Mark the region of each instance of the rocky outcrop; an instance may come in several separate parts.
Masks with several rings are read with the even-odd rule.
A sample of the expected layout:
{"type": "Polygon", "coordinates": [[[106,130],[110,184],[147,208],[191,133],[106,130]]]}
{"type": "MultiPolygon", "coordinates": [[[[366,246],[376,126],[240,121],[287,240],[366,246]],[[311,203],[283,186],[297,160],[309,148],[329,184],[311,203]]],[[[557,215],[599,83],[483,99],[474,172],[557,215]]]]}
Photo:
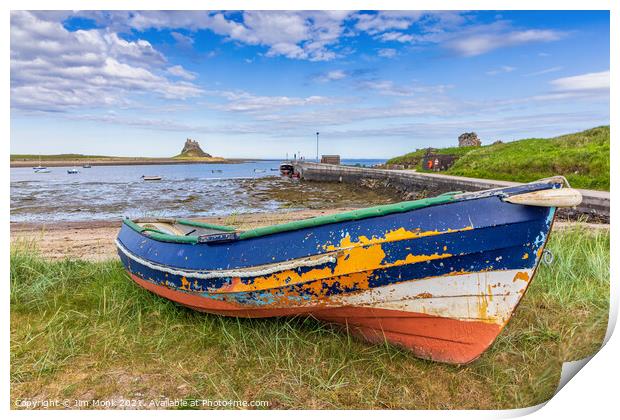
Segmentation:
{"type": "Polygon", "coordinates": [[[459,147],[476,146],[481,146],[481,142],[476,133],[475,132],[472,132],[468,133],[464,133],[462,134],[458,137],[459,147]]]}
{"type": "Polygon", "coordinates": [[[185,143],[183,148],[179,156],[182,157],[207,157],[209,158],[213,156],[203,151],[200,146],[198,142],[194,140],[188,138],[185,143]]]}

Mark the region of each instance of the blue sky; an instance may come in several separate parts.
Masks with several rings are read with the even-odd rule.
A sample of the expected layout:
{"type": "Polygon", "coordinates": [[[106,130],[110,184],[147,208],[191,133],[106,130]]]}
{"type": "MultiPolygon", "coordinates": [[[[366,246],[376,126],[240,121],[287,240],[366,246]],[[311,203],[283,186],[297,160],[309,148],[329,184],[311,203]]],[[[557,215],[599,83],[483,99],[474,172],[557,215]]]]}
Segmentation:
{"type": "Polygon", "coordinates": [[[197,139],[208,153],[220,156],[274,158],[298,152],[309,157],[315,157],[315,131],[320,131],[321,153],[353,158],[386,158],[427,146],[453,146],[462,132],[475,131],[485,144],[528,137],[547,137],[609,123],[609,13],[581,11],[437,12],[407,11],[176,12],[142,11],[96,12],[38,12],[16,11],[11,13],[11,153],[79,153],[133,156],[170,156],[178,153],[186,137],[197,139]]]}

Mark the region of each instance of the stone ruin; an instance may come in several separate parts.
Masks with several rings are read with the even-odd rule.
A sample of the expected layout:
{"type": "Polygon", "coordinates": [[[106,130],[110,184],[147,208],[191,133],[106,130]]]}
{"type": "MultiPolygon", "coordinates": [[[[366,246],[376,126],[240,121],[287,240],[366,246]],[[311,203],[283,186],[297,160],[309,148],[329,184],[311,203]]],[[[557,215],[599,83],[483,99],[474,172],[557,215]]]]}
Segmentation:
{"type": "Polygon", "coordinates": [[[476,146],[481,146],[481,142],[476,133],[475,132],[472,132],[468,133],[464,133],[459,136],[458,139],[459,144],[458,145],[459,147],[476,146]]]}
{"type": "Polygon", "coordinates": [[[179,156],[202,157],[212,157],[211,155],[203,151],[200,146],[198,142],[189,138],[187,138],[183,148],[179,156]]]}

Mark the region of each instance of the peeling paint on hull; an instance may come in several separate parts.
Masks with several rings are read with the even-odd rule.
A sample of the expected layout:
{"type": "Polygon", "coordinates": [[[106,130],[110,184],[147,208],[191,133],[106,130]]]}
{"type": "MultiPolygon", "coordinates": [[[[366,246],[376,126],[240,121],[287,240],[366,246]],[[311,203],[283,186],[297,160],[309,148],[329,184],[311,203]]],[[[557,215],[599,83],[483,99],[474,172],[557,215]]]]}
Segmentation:
{"type": "Polygon", "coordinates": [[[418,357],[446,363],[461,364],[468,363],[479,357],[493,342],[502,329],[501,325],[479,321],[461,320],[421,313],[366,307],[306,308],[246,308],[177,291],[146,281],[132,275],[133,280],[142,287],[160,296],[171,300],[198,311],[219,315],[250,318],[260,318],[306,314],[329,323],[339,325],[353,334],[373,343],[387,342],[409,349],[418,357]]]}
{"type": "Polygon", "coordinates": [[[467,363],[476,358],[492,343],[508,321],[532,280],[553,221],[555,209],[511,204],[501,201],[499,193],[397,214],[316,227],[223,244],[179,244],[161,243],[124,227],[119,234],[119,255],[134,281],[147,290],[196,310],[228,316],[247,317],[267,317],[306,314],[328,322],[346,326],[349,331],[372,342],[386,341],[408,348],[419,357],[450,363],[467,363]],[[295,263],[324,258],[310,267],[295,263]]]}
{"type": "Polygon", "coordinates": [[[176,290],[161,286],[132,275],[134,281],[149,291],[199,311],[228,316],[258,318],[306,314],[327,322],[340,325],[355,335],[374,343],[386,341],[410,349],[417,357],[448,363],[468,363],[481,355],[492,343],[505,325],[527,286],[520,284],[523,280],[513,281],[510,273],[483,273],[486,280],[493,281],[499,277],[507,279],[511,282],[497,286],[498,294],[492,295],[480,294],[480,284],[468,281],[472,275],[464,275],[439,279],[434,278],[380,288],[393,290],[372,290],[341,299],[335,298],[329,303],[292,307],[251,307],[176,290]],[[433,290],[444,280],[453,283],[445,289],[453,296],[434,296],[427,292],[419,293],[413,298],[407,297],[419,290],[433,290]],[[492,309],[480,302],[496,302],[492,309]]]}

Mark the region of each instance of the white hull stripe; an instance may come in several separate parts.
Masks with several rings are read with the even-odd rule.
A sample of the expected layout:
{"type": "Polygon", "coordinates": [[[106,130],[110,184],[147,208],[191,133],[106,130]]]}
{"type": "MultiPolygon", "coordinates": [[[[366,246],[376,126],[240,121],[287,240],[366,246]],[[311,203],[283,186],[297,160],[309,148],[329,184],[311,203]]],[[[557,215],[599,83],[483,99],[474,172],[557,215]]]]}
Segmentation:
{"type": "Polygon", "coordinates": [[[511,316],[512,312],[525,292],[533,272],[530,268],[519,270],[507,270],[436,277],[388,285],[345,296],[334,298],[333,303],[344,306],[352,306],[387,309],[426,314],[465,320],[477,320],[496,323],[503,325],[511,316]]]}
{"type": "Polygon", "coordinates": [[[303,267],[312,267],[328,263],[334,263],[336,259],[333,254],[330,254],[319,257],[299,259],[288,262],[253,267],[246,269],[206,271],[182,270],[151,262],[137,256],[123,246],[117,239],[116,244],[119,250],[128,258],[142,265],[154,270],[178,276],[201,279],[227,278],[232,277],[246,278],[263,276],[282,271],[295,269],[303,267]]]}

